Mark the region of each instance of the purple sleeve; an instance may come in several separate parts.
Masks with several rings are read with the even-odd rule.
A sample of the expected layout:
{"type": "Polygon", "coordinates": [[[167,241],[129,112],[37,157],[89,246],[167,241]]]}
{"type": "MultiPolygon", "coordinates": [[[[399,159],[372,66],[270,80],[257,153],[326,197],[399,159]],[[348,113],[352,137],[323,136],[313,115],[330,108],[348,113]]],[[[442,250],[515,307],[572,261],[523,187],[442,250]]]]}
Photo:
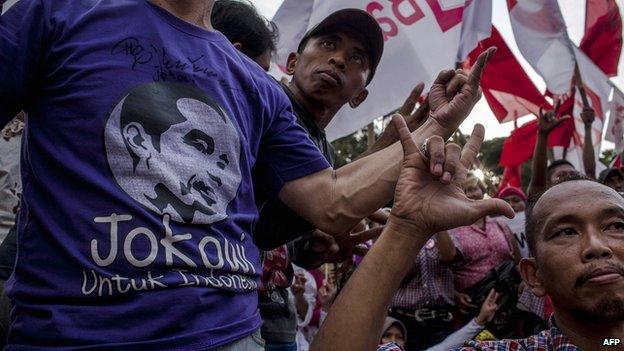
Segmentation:
{"type": "Polygon", "coordinates": [[[27,110],[30,103],[35,99],[37,86],[36,78],[41,76],[41,65],[47,32],[45,16],[46,11],[42,1],[36,0],[19,0],[4,14],[0,18],[0,126],[4,126],[21,110],[27,110]]]}
{"type": "Polygon", "coordinates": [[[330,165],[308,136],[304,129],[297,124],[293,112],[288,104],[273,120],[263,136],[262,144],[256,164],[256,179],[270,192],[276,196],[286,182],[297,179],[330,167],[330,165]]]}

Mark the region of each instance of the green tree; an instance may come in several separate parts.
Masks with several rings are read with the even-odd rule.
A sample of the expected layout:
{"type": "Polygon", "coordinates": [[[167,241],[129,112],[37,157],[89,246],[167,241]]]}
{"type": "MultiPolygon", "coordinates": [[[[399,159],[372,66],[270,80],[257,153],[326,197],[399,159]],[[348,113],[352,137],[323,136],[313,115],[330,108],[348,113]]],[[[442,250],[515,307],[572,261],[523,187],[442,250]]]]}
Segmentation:
{"type": "Polygon", "coordinates": [[[608,167],[617,155],[615,150],[613,149],[603,150],[602,154],[599,159],[606,167],[608,167]]]}
{"type": "Polygon", "coordinates": [[[336,140],[331,143],[334,149],[335,159],[335,168],[338,168],[352,161],[360,154],[367,150],[367,146],[366,129],[363,129],[349,135],[336,140]]]}

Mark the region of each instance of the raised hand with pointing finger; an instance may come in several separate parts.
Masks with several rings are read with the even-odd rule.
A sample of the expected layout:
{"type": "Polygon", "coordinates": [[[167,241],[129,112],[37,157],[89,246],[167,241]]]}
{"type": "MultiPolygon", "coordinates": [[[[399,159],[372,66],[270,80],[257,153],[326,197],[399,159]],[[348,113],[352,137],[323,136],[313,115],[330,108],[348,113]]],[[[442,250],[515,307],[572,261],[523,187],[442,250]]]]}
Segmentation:
{"type": "Polygon", "coordinates": [[[405,121],[400,115],[394,115],[393,121],[396,125],[404,151],[403,167],[396,186],[394,207],[391,212],[390,225],[410,227],[412,232],[421,234],[434,233],[471,224],[487,215],[504,215],[511,218],[515,215],[512,209],[505,201],[498,199],[472,200],[467,198],[461,186],[466,177],[468,171],[478,152],[484,137],[484,127],[478,124],[474,128],[470,138],[462,150],[457,144],[445,144],[441,137],[434,136],[426,140],[421,149],[416,145],[406,126],[405,121]]]}
{"type": "Polygon", "coordinates": [[[496,47],[491,47],[479,56],[470,73],[466,73],[463,69],[441,71],[431,87],[428,97],[430,112],[430,119],[439,125],[442,129],[441,136],[449,136],[456,131],[459,126],[468,115],[481,96],[480,81],[483,70],[488,61],[496,51],[496,47]]]}

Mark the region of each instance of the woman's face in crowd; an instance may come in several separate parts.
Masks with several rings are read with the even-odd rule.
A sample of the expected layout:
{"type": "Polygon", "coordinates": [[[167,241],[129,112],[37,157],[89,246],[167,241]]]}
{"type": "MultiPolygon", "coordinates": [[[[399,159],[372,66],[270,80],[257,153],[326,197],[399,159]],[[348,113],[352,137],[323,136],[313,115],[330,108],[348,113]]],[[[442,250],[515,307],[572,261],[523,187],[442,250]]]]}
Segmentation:
{"type": "Polygon", "coordinates": [[[526,206],[525,202],[519,196],[515,195],[510,195],[504,198],[504,200],[510,204],[513,209],[515,213],[523,212],[525,210],[526,206]]]}
{"type": "Polygon", "coordinates": [[[383,335],[381,339],[381,343],[384,344],[392,342],[394,342],[400,346],[405,348],[405,338],[400,328],[395,325],[393,325],[387,329],[383,335]]]}
{"type": "Polygon", "coordinates": [[[475,178],[468,178],[464,183],[463,185],[464,191],[466,195],[469,199],[475,200],[479,200],[483,199],[484,194],[481,188],[478,183],[478,180],[475,178]]]}

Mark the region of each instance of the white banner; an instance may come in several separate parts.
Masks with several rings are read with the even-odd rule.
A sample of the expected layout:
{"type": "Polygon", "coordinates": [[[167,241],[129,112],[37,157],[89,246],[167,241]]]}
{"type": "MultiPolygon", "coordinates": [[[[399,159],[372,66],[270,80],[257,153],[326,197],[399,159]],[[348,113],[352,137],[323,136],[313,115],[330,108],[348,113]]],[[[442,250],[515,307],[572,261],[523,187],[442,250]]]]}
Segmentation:
{"type": "MultiPolygon", "coordinates": [[[[397,0],[388,1],[372,0],[344,0],[338,1],[314,0],[310,14],[310,0],[285,0],[273,20],[280,30],[280,41],[276,58],[277,66],[284,66],[289,52],[295,52],[300,39],[306,31],[330,14],[340,9],[349,8],[358,8],[369,12],[381,26],[385,42],[384,53],[374,78],[368,88],[370,94],[366,101],[356,109],[346,106],[341,109],[327,128],[328,139],[333,140],[351,133],[361,128],[373,120],[392,111],[400,106],[416,83],[423,81],[427,91],[440,70],[454,68],[460,43],[462,20],[465,11],[464,6],[478,6],[480,10],[490,8],[483,13],[475,10],[470,28],[483,28],[482,20],[491,23],[491,1],[487,0],[397,0]],[[477,14],[486,20],[476,19],[477,14]]],[[[469,40],[481,37],[464,35],[469,40]]],[[[280,79],[280,74],[273,69],[272,73],[280,79]]]]}

